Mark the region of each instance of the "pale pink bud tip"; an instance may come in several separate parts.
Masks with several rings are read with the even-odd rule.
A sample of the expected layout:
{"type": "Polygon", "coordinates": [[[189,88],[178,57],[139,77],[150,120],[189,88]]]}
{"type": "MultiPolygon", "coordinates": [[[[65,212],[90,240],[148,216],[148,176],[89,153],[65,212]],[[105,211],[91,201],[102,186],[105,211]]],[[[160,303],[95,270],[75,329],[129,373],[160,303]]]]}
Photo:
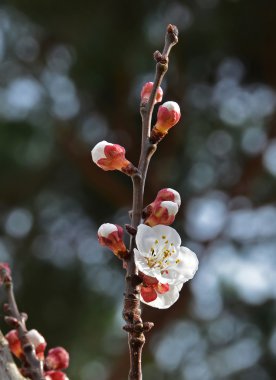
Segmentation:
{"type": "Polygon", "coordinates": [[[168,101],[159,107],[157,117],[157,123],[158,127],[157,128],[161,130],[162,129],[167,132],[167,130],[174,126],[179,120],[181,115],[180,109],[178,104],[177,103],[172,101],[168,101]]]}
{"type": "MultiPolygon", "coordinates": [[[[141,93],[141,101],[144,102],[148,102],[153,88],[153,82],[147,82],[143,87],[141,93]]],[[[159,86],[157,90],[155,99],[154,104],[162,101],[163,95],[163,91],[161,87],[159,86]]]]}
{"type": "Polygon", "coordinates": [[[121,226],[109,223],[104,223],[106,224],[101,225],[99,229],[98,230],[98,237],[99,243],[103,246],[105,246],[112,250],[114,254],[121,258],[123,258],[124,255],[127,251],[126,247],[123,241],[123,229],[121,226]]]}
{"type": "Polygon", "coordinates": [[[170,201],[175,202],[179,208],[181,204],[181,200],[180,195],[176,190],[169,188],[163,188],[165,189],[161,189],[157,194],[156,200],[154,201],[170,201]]]}
{"type": "Polygon", "coordinates": [[[46,380],[69,380],[65,373],[64,373],[60,371],[48,371],[44,373],[45,379],[46,380]]]}
{"type": "Polygon", "coordinates": [[[175,202],[169,201],[163,201],[161,202],[154,202],[154,206],[152,207],[151,212],[147,219],[145,220],[145,224],[146,224],[152,227],[158,225],[170,225],[174,222],[175,216],[178,211],[178,206],[175,202]]]}
{"type": "Polygon", "coordinates": [[[98,236],[104,237],[107,238],[110,234],[114,232],[118,232],[119,234],[119,227],[120,229],[120,233],[122,229],[121,227],[114,224],[108,223],[104,223],[106,224],[102,224],[98,230],[98,236]]]}
{"type": "Polygon", "coordinates": [[[69,364],[69,353],[62,347],[57,347],[50,350],[49,351],[45,361],[46,364],[48,369],[57,370],[65,369],[68,368],[69,364]]]}
{"type": "Polygon", "coordinates": [[[93,162],[105,171],[112,170],[124,170],[130,165],[131,165],[129,161],[125,158],[125,148],[117,144],[112,144],[105,141],[101,141],[93,148],[91,152],[93,162]]]}
{"type": "Polygon", "coordinates": [[[168,215],[171,216],[175,216],[177,214],[178,210],[179,209],[177,204],[171,201],[164,201],[160,203],[160,206],[164,208],[168,211],[168,215]]]}
{"type": "Polygon", "coordinates": [[[35,348],[37,357],[41,360],[45,359],[44,358],[44,352],[47,344],[44,338],[37,330],[33,329],[26,333],[26,337],[28,340],[34,347],[35,348]]]}

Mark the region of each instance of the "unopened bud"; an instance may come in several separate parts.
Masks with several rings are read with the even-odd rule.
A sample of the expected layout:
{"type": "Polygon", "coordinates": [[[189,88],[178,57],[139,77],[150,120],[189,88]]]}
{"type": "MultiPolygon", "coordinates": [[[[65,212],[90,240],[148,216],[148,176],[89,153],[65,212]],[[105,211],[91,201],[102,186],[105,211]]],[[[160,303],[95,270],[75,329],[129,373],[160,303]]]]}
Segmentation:
{"type": "Polygon", "coordinates": [[[171,201],[177,204],[179,209],[181,204],[181,200],[180,195],[176,190],[169,188],[166,188],[162,189],[158,192],[156,197],[155,200],[144,209],[144,216],[145,218],[149,216],[152,212],[152,209],[157,206],[160,202],[165,201],[171,201]]]}
{"type": "Polygon", "coordinates": [[[26,338],[28,339],[29,343],[33,345],[35,349],[36,353],[36,355],[40,361],[44,359],[44,352],[47,344],[44,338],[37,330],[33,329],[26,333],[26,338]]]}
{"type": "Polygon", "coordinates": [[[60,371],[46,371],[44,374],[45,380],[69,380],[69,379],[66,375],[66,374],[60,371]]]}
{"type": "Polygon", "coordinates": [[[171,201],[175,203],[180,207],[181,203],[181,201],[180,194],[175,190],[171,188],[163,188],[165,189],[161,189],[157,194],[156,199],[155,201],[159,202],[160,201],[171,201]]]}
{"type": "MultiPolygon", "coordinates": [[[[143,87],[141,91],[141,102],[143,103],[147,103],[149,100],[153,87],[154,82],[147,82],[143,87]]],[[[161,87],[159,86],[157,90],[154,102],[154,104],[158,103],[162,101],[163,93],[163,91],[161,87]]]]}
{"type": "Polygon", "coordinates": [[[112,144],[105,141],[101,141],[93,148],[91,152],[94,163],[101,168],[106,171],[113,170],[119,170],[131,176],[135,171],[135,167],[125,157],[125,148],[117,144],[112,144]]]}
{"type": "Polygon", "coordinates": [[[55,347],[57,348],[50,349],[46,358],[45,361],[46,364],[48,369],[55,370],[59,370],[68,368],[69,364],[69,353],[62,347],[55,347]]]}
{"type": "Polygon", "coordinates": [[[169,201],[163,201],[155,204],[155,205],[152,209],[151,213],[145,221],[145,225],[146,224],[152,227],[158,225],[171,225],[173,222],[178,211],[178,206],[175,202],[169,201]]]}
{"type": "Polygon", "coordinates": [[[152,143],[156,143],[160,141],[168,132],[170,128],[172,128],[179,120],[181,116],[179,105],[175,102],[171,101],[168,101],[159,107],[157,115],[157,121],[151,133],[150,139],[152,143]]]}
{"type": "Polygon", "coordinates": [[[103,246],[105,246],[112,250],[114,254],[120,258],[123,258],[127,252],[127,250],[122,238],[123,238],[123,229],[121,226],[109,223],[104,223],[106,224],[102,224],[98,230],[98,237],[99,243],[103,246]]]}
{"type": "Polygon", "coordinates": [[[21,344],[19,338],[17,330],[12,330],[6,334],[5,337],[7,339],[9,346],[11,352],[18,358],[22,358],[24,355],[21,344]]]}

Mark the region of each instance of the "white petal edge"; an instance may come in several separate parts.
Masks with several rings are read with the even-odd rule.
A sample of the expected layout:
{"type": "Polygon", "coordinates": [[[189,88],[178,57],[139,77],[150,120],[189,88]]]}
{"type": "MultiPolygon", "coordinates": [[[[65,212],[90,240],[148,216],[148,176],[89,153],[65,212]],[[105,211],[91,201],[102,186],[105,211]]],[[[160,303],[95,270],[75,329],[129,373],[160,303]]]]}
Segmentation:
{"type": "Polygon", "coordinates": [[[139,253],[143,253],[147,256],[150,256],[150,251],[156,239],[156,238],[151,227],[147,226],[144,224],[140,224],[137,229],[136,239],[136,243],[137,249],[141,252],[139,253]]]}
{"type": "Polygon", "coordinates": [[[181,239],[179,235],[176,230],[169,226],[161,225],[157,225],[151,228],[154,234],[156,240],[157,239],[161,245],[163,238],[162,240],[162,236],[163,236],[167,237],[164,239],[167,240],[171,243],[173,243],[176,248],[181,246],[181,239]]]}
{"type": "Polygon", "coordinates": [[[97,161],[103,158],[106,158],[106,156],[104,152],[105,147],[109,145],[114,145],[107,142],[108,141],[103,140],[95,145],[91,152],[92,158],[92,159],[94,162],[95,163],[99,162],[97,161]]]}
{"type": "Polygon", "coordinates": [[[199,262],[197,257],[195,253],[188,248],[181,246],[179,252],[179,257],[181,261],[177,270],[182,272],[183,276],[186,280],[187,281],[193,278],[195,274],[198,269],[199,262]]]}
{"type": "Polygon", "coordinates": [[[98,230],[98,235],[103,237],[107,238],[109,234],[111,234],[113,232],[118,231],[118,229],[116,225],[109,223],[105,223],[100,226],[98,230]]]}

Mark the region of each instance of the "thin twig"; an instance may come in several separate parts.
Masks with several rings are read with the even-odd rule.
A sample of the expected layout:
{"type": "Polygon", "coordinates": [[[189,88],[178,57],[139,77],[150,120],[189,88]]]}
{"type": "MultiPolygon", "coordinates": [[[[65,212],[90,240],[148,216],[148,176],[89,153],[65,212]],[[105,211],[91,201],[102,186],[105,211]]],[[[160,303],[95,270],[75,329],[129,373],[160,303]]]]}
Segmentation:
{"type": "MultiPolygon", "coordinates": [[[[140,158],[138,168],[138,172],[132,176],[133,188],[133,203],[131,221],[131,227],[135,229],[141,222],[143,206],[144,189],[147,172],[150,160],[156,149],[156,144],[152,144],[149,139],[151,127],[151,120],[157,91],[168,68],[168,57],[172,46],[176,44],[178,40],[178,31],[175,26],[169,25],[166,32],[164,48],[162,54],[159,52],[154,52],[154,57],[157,62],[156,71],[152,92],[148,102],[140,104],[140,109],[142,120],[142,137],[140,158]]],[[[141,280],[138,275],[138,271],[135,264],[133,251],[135,247],[135,236],[131,236],[129,249],[130,255],[127,264],[126,283],[124,305],[123,315],[127,324],[123,327],[128,333],[128,337],[130,357],[130,365],[129,380],[142,380],[142,369],[141,365],[142,355],[142,349],[145,342],[144,332],[148,331],[153,327],[153,323],[149,322],[143,323],[141,316],[140,301],[140,288],[141,280]]]]}
{"type": "Polygon", "coordinates": [[[4,279],[4,285],[7,292],[8,302],[8,306],[6,311],[9,313],[10,317],[14,319],[18,333],[18,335],[25,357],[28,367],[29,376],[30,376],[32,380],[45,380],[43,373],[43,363],[36,357],[36,353],[34,347],[28,340],[26,336],[28,331],[26,327],[26,323],[27,315],[23,313],[20,313],[15,299],[13,288],[13,284],[11,276],[7,275],[4,279]]]}

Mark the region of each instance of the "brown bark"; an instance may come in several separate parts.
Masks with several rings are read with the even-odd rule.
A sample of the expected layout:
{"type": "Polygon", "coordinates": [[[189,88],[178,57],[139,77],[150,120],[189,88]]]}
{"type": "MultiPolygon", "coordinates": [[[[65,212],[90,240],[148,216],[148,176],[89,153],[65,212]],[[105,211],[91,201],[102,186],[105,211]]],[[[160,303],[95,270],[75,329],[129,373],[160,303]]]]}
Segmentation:
{"type": "MultiPolygon", "coordinates": [[[[167,29],[165,40],[165,45],[162,54],[159,52],[154,52],[154,57],[157,62],[155,78],[151,95],[147,103],[142,102],[140,108],[142,120],[142,130],[141,153],[138,168],[138,172],[132,176],[133,186],[133,203],[131,217],[131,226],[134,231],[141,222],[143,209],[144,188],[146,177],[150,160],[158,146],[150,141],[151,124],[152,114],[155,102],[156,93],[168,68],[168,56],[172,46],[176,44],[178,40],[178,31],[175,26],[169,25],[167,29]]],[[[138,271],[135,264],[133,251],[135,247],[135,237],[131,235],[129,250],[130,254],[126,262],[127,267],[125,295],[123,315],[126,322],[124,328],[128,333],[128,338],[130,358],[130,363],[129,380],[142,380],[142,351],[145,341],[145,337],[144,333],[150,330],[153,326],[153,322],[147,322],[143,323],[141,316],[140,301],[140,286],[141,280],[138,275],[138,271]]]]}

